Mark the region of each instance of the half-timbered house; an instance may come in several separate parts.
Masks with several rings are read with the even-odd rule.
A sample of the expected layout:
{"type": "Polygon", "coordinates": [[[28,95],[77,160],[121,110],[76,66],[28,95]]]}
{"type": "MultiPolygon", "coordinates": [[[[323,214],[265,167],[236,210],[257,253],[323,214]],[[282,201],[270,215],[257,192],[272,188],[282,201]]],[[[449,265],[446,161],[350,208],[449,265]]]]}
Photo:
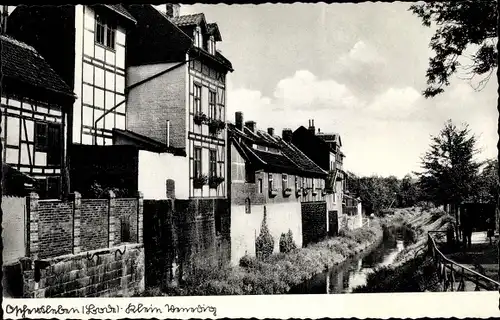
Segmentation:
{"type": "MultiPolygon", "coordinates": [[[[1,103],[2,113],[1,126],[1,137],[3,146],[2,159],[10,168],[24,172],[23,181],[31,181],[25,177],[35,178],[36,183],[32,186],[41,197],[57,198],[61,194],[62,182],[62,177],[64,173],[67,133],[66,116],[71,110],[75,97],[69,86],[56,73],[42,56],[31,46],[7,36],[0,35],[1,49],[1,103]]],[[[17,192],[24,192],[18,188],[17,192]]]]}
{"type": "MultiPolygon", "coordinates": [[[[216,43],[222,40],[216,23],[206,23],[204,14],[179,15],[179,5],[168,4],[165,13],[150,5],[127,5],[126,9],[137,19],[137,27],[128,35],[127,67],[128,83],[127,130],[154,140],[166,146],[186,150],[186,165],[168,169],[176,172],[176,187],[176,193],[184,195],[187,199],[199,198],[226,198],[226,137],[225,120],[226,74],[233,71],[232,65],[216,48],[216,43]]],[[[160,188],[165,188],[163,182],[160,188]]]]}
{"type": "Polygon", "coordinates": [[[125,55],[127,30],[134,26],[136,20],[120,5],[65,5],[61,6],[33,5],[20,5],[9,15],[7,32],[14,37],[32,46],[39,52],[70,87],[78,97],[73,106],[73,112],[68,115],[69,133],[69,141],[76,144],[112,145],[112,128],[126,129],[126,103],[125,99],[126,77],[125,55]]]}

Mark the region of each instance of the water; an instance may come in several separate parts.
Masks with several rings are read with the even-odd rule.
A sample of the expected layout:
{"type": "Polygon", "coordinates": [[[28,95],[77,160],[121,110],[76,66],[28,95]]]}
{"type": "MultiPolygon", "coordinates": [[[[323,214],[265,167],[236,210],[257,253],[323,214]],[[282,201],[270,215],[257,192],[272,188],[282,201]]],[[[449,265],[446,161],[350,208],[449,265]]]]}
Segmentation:
{"type": "Polygon", "coordinates": [[[398,253],[404,249],[405,245],[402,236],[391,236],[384,238],[380,245],[369,252],[362,253],[327,271],[317,275],[303,283],[291,289],[289,294],[327,294],[350,293],[356,287],[366,284],[367,275],[378,267],[388,266],[393,263],[398,253]]]}

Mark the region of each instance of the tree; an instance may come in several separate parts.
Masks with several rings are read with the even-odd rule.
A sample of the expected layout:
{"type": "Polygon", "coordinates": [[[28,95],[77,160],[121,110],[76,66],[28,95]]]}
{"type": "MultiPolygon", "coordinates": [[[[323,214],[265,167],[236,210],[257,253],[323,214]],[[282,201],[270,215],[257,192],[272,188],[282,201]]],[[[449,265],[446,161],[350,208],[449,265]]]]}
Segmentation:
{"type": "Polygon", "coordinates": [[[409,173],[401,180],[401,186],[399,196],[401,200],[400,207],[411,207],[416,205],[420,198],[420,191],[417,184],[409,173]]]}
{"type": "Polygon", "coordinates": [[[482,202],[493,202],[498,198],[499,194],[499,187],[498,164],[498,160],[494,159],[486,160],[485,166],[481,172],[479,176],[478,190],[478,200],[482,202]]]}
{"type": "MultiPolygon", "coordinates": [[[[432,97],[443,92],[443,86],[449,86],[449,77],[460,69],[469,74],[468,80],[470,81],[476,76],[483,76],[475,90],[481,90],[488,81],[498,65],[497,36],[497,10],[498,2],[494,0],[485,0],[479,1],[468,0],[452,2],[429,2],[422,4],[412,5],[409,10],[422,19],[423,25],[429,27],[432,21],[439,27],[431,40],[430,47],[435,51],[436,55],[430,59],[426,76],[428,87],[423,93],[425,97],[432,97]],[[462,55],[472,62],[468,65],[461,65],[458,59],[462,55]],[[466,49],[471,47],[476,52],[471,56],[467,58],[466,49]]],[[[500,226],[500,194],[497,200],[497,226],[500,226]]],[[[500,104],[496,104],[499,112],[497,131],[500,136],[500,104]]],[[[500,138],[497,144],[500,159],[500,138]]]]}
{"type": "Polygon", "coordinates": [[[388,208],[392,205],[396,206],[397,194],[399,194],[399,188],[400,182],[397,178],[392,176],[388,178],[378,177],[379,176],[363,177],[359,177],[352,173],[348,173],[350,193],[361,198],[362,204],[363,207],[368,214],[375,213],[388,208]]]}
{"type": "Polygon", "coordinates": [[[468,75],[465,79],[471,81],[477,76],[483,77],[474,89],[481,90],[486,85],[498,63],[497,58],[497,1],[491,0],[467,0],[465,1],[430,2],[412,5],[409,10],[421,18],[424,26],[430,27],[433,22],[437,25],[437,29],[430,42],[430,48],[435,52],[435,56],[429,59],[429,66],[426,74],[428,86],[423,93],[425,97],[434,97],[444,91],[443,86],[449,86],[449,77],[461,70],[468,75]],[[468,65],[463,63],[458,59],[469,59],[468,65]],[[471,55],[467,54],[469,50],[476,52],[471,55]]]}
{"type": "Polygon", "coordinates": [[[475,136],[470,134],[467,123],[462,128],[458,128],[453,124],[451,120],[448,120],[443,128],[437,136],[431,137],[431,141],[430,150],[426,152],[422,159],[422,164],[423,172],[419,173],[419,181],[422,189],[432,202],[438,205],[445,204],[451,204],[451,211],[455,213],[455,217],[457,217],[457,205],[475,194],[480,164],[474,160],[474,156],[478,153],[475,147],[476,141],[475,136]]]}

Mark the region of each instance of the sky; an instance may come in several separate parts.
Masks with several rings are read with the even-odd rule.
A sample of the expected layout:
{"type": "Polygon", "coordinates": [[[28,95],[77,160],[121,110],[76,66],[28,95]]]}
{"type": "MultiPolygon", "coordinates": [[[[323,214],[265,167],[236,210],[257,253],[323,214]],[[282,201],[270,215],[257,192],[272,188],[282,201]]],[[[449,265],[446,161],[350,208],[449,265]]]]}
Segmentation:
{"type": "Polygon", "coordinates": [[[229,121],[234,121],[234,112],[243,111],[245,121],[255,120],[259,129],[274,128],[280,135],[283,128],[295,129],[302,125],[308,127],[308,119],[314,119],[315,126],[323,132],[336,132],[340,134],[345,155],[344,168],[360,175],[403,176],[408,173],[420,170],[420,159],[429,147],[431,135],[437,135],[448,118],[458,125],[467,122],[472,133],[478,137],[479,160],[497,157],[497,80],[494,76],[484,89],[478,92],[472,88],[475,84],[453,77],[445,93],[432,99],[425,99],[421,94],[426,85],[425,73],[432,53],[428,45],[434,29],[422,26],[420,20],[408,11],[410,3],[367,3],[357,4],[342,3],[334,4],[314,4],[208,5],[181,5],[181,14],[203,12],[208,22],[217,22],[223,39],[217,46],[233,64],[234,72],[228,75],[227,106],[229,121]]]}

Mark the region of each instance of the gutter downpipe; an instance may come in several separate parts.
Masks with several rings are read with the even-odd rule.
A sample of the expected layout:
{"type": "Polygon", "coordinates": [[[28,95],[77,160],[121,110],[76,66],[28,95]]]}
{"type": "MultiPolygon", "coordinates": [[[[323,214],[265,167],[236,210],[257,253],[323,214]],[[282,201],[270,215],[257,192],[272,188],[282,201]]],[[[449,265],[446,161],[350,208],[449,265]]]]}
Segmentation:
{"type": "MultiPolygon", "coordinates": [[[[126,88],[125,91],[126,94],[132,89],[149,81],[169,72],[181,66],[194,60],[196,59],[194,58],[187,60],[179,63],[169,68],[140,81],[126,88]]],[[[127,101],[127,99],[125,99],[110,109],[108,110],[102,115],[94,121],[94,125],[93,127],[94,131],[93,140],[93,145],[97,145],[97,123],[101,120],[107,115],[115,110],[127,101]]]]}

